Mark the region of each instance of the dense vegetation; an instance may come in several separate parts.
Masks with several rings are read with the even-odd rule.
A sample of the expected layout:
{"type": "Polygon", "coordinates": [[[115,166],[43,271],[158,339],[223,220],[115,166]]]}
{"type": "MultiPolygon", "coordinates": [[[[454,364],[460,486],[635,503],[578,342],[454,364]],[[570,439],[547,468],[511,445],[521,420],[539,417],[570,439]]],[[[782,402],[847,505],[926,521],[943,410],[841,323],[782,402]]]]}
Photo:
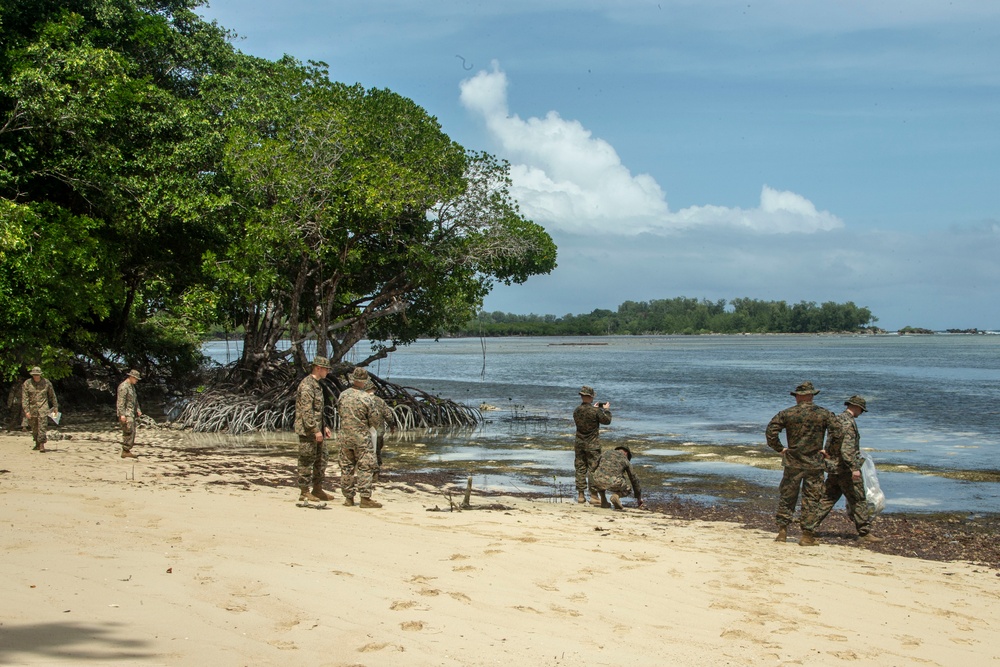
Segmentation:
{"type": "Polygon", "coordinates": [[[474,316],[495,281],[518,283],[555,267],[556,248],[543,228],[522,217],[510,196],[506,164],[455,144],[419,105],[390,91],[330,82],[324,65],[287,58],[272,62],[239,53],[226,30],[195,13],[202,0],[5,0],[0,6],[0,380],[23,377],[25,368],[39,363],[51,378],[65,377],[80,363],[104,368],[113,375],[130,366],[178,378],[198,368],[201,335],[212,326],[241,331],[246,345],[231,379],[246,389],[259,384],[267,371],[290,362],[301,370],[308,363],[302,341],[311,337],[318,352],[337,360],[361,338],[374,339],[373,357],[420,336],[455,330],[474,316]],[[290,349],[277,349],[281,339],[292,341],[290,349]]]}
{"type": "Polygon", "coordinates": [[[462,330],[462,335],[489,336],[524,335],[630,335],[653,334],[751,333],[795,333],[850,332],[868,330],[877,320],[868,309],[849,302],[845,304],[802,302],[790,306],[784,301],[767,301],[739,298],[728,303],[724,300],[712,301],[680,297],[671,299],[643,302],[625,301],[615,311],[598,309],[588,314],[559,316],[520,315],[498,312],[482,312],[462,330]]]}

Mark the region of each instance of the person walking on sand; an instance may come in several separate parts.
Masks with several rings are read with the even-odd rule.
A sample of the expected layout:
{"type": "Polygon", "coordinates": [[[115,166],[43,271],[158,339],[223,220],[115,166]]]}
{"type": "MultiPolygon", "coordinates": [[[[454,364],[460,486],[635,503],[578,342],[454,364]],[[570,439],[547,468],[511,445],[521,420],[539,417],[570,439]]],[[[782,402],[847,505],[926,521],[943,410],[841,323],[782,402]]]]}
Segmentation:
{"type": "Polygon", "coordinates": [[[320,501],[330,500],[330,496],[322,488],[329,459],[329,453],[326,439],[332,437],[332,430],[324,424],[325,396],[319,381],[327,377],[331,366],[326,357],[318,356],[313,359],[311,373],[301,380],[297,388],[294,426],[299,442],[297,480],[299,491],[299,501],[320,501]]]}
{"type": "Polygon", "coordinates": [[[132,368],[117,389],[117,413],[119,421],[122,425],[123,436],[121,458],[136,458],[135,454],[131,451],[135,443],[136,431],[136,421],[142,414],[138,401],[135,385],[141,378],[140,372],[132,368]]]}
{"type": "Polygon", "coordinates": [[[47,440],[47,419],[50,414],[54,415],[58,413],[58,402],[51,382],[47,379],[42,377],[42,371],[40,367],[36,366],[30,370],[30,378],[22,384],[21,397],[22,407],[31,429],[34,445],[33,449],[43,453],[47,451],[45,447],[47,440]]]}
{"type": "Polygon", "coordinates": [[[341,472],[341,485],[345,506],[355,506],[355,493],[361,494],[360,508],[381,508],[382,504],[372,499],[374,475],[378,467],[375,450],[371,438],[371,428],[378,428],[383,420],[382,414],[370,395],[364,389],[369,380],[369,373],[363,368],[356,366],[349,375],[352,386],[342,392],[338,400],[338,412],[340,417],[339,442],[339,461],[341,472]]]}
{"type": "Polygon", "coordinates": [[[634,494],[638,508],[643,508],[644,504],[642,500],[641,485],[631,466],[632,452],[627,446],[618,446],[611,450],[605,451],[600,456],[592,477],[592,488],[596,488],[600,495],[601,507],[607,508],[612,507],[617,510],[624,510],[620,498],[634,494]],[[612,493],[609,504],[606,494],[607,490],[612,493]]]}
{"type": "Polygon", "coordinates": [[[867,411],[866,400],[861,396],[853,395],[845,403],[846,409],[838,416],[843,432],[842,446],[828,448],[828,471],[822,497],[819,504],[815,523],[817,527],[822,523],[842,496],[845,498],[848,514],[855,526],[861,542],[874,543],[884,541],[871,533],[873,516],[867,504],[861,469],[864,459],[860,454],[860,436],[856,421],[859,416],[867,411]]]}
{"type": "Polygon", "coordinates": [[[790,393],[796,398],[796,405],[780,412],[771,419],[765,431],[767,445],[782,455],[783,476],[779,486],[779,501],[775,519],[778,527],[776,542],[785,542],[787,538],[787,526],[791,523],[801,490],[802,500],[800,517],[802,529],[801,546],[812,546],[817,544],[814,533],[819,502],[823,493],[824,481],[823,477],[826,452],[840,447],[843,439],[843,430],[835,414],[813,403],[814,396],[821,392],[815,389],[812,382],[803,382],[790,393]],[[786,433],[787,446],[783,446],[779,437],[782,430],[786,433]],[[826,450],[824,450],[824,435],[826,439],[826,450]]]}
{"type": "Polygon", "coordinates": [[[593,484],[593,474],[601,454],[600,436],[599,431],[601,425],[610,425],[612,418],[609,402],[594,403],[595,392],[593,388],[585,385],[578,391],[582,402],[574,411],[573,418],[576,425],[574,466],[575,470],[575,483],[578,494],[577,503],[585,503],[589,476],[591,500],[592,505],[600,505],[600,500],[593,484]]]}

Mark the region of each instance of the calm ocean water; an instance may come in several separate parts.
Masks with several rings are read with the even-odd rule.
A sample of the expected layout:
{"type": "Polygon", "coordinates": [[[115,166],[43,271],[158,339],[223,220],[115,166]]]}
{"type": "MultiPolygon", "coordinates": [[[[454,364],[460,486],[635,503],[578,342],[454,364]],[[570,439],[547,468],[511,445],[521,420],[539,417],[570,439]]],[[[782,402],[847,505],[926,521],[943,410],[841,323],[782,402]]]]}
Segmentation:
{"type": "MultiPolygon", "coordinates": [[[[490,422],[470,432],[425,434],[418,439],[432,459],[461,470],[496,469],[490,483],[570,485],[572,481],[572,414],[581,384],[594,386],[601,401],[610,401],[614,420],[601,436],[609,444],[619,441],[637,442],[649,493],[685,494],[687,484],[695,496],[705,495],[705,489],[737,482],[766,489],[776,487],[781,472],[727,459],[727,454],[764,459],[772,454],[763,446],[765,425],[776,412],[795,403],[789,392],[798,383],[810,379],[821,391],[816,402],[839,413],[847,396],[858,393],[868,400],[869,412],[859,419],[863,447],[877,461],[889,511],[1000,512],[1000,455],[1000,335],[935,335],[925,336],[696,336],[462,339],[417,342],[371,367],[379,377],[472,405],[489,404],[499,409],[484,413],[490,422]]],[[[219,361],[226,362],[224,343],[211,343],[205,351],[219,361]]],[[[365,356],[367,345],[363,343],[357,357],[365,356]]]]}

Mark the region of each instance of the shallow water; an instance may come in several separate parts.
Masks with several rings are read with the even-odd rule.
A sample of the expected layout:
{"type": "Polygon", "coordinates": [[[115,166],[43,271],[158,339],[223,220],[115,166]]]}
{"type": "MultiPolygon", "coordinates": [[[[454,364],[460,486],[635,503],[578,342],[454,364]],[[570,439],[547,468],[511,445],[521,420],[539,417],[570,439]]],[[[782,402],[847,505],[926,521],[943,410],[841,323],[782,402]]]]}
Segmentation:
{"type": "MultiPolygon", "coordinates": [[[[781,474],[776,455],[764,446],[764,427],[773,414],[795,402],[788,392],[798,383],[810,379],[821,391],[816,402],[838,413],[849,395],[865,395],[870,411],[858,420],[863,446],[878,461],[889,512],[997,512],[1000,504],[1000,336],[935,335],[931,336],[684,336],[485,339],[458,339],[416,342],[370,368],[385,379],[472,405],[488,404],[498,409],[483,412],[486,422],[481,428],[408,434],[388,445],[400,462],[474,476],[479,484],[522,491],[525,486],[563,495],[572,489],[572,411],[579,402],[577,392],[582,383],[596,387],[598,399],[610,401],[614,419],[601,433],[606,446],[625,441],[633,447],[648,496],[679,494],[687,498],[736,500],[749,494],[773,493],[781,474]]],[[[224,362],[224,344],[208,344],[205,352],[224,362]]]]}

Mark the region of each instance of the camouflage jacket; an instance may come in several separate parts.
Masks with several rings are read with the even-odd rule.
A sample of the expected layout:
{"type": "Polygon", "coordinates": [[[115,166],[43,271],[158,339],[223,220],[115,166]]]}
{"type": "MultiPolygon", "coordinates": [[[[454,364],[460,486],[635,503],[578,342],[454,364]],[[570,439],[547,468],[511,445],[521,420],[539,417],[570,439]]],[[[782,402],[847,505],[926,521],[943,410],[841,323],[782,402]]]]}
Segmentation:
{"type": "Polygon", "coordinates": [[[598,441],[600,424],[607,425],[611,423],[612,417],[610,410],[602,407],[598,407],[592,403],[582,403],[574,410],[573,417],[576,427],[576,439],[585,444],[592,444],[598,441]]]}
{"type": "Polygon", "coordinates": [[[317,433],[323,431],[324,417],[324,395],[323,390],[319,382],[313,375],[308,374],[299,384],[297,389],[294,428],[295,433],[303,437],[312,438],[317,433]]]}
{"type": "Polygon", "coordinates": [[[134,385],[125,379],[117,388],[117,414],[119,418],[123,416],[129,419],[135,419],[138,412],[141,412],[137,397],[137,393],[134,385]]]}
{"type": "Polygon", "coordinates": [[[775,415],[766,427],[766,441],[768,446],[780,453],[783,449],[779,434],[783,429],[786,434],[788,452],[782,461],[785,467],[813,470],[825,470],[824,459],[822,453],[825,434],[827,451],[840,448],[843,438],[843,430],[839,420],[833,413],[811,402],[802,402],[775,415]]]}
{"type": "Polygon", "coordinates": [[[30,378],[22,384],[22,409],[35,417],[41,417],[53,411],[58,411],[58,404],[52,384],[45,378],[41,378],[37,384],[30,378]]]}
{"type": "Polygon", "coordinates": [[[371,445],[370,428],[377,428],[383,423],[384,418],[372,397],[366,392],[352,387],[345,390],[341,393],[338,402],[338,411],[340,418],[340,426],[339,437],[342,447],[363,447],[371,445]]]}
{"type": "Polygon", "coordinates": [[[855,418],[848,409],[837,416],[843,431],[843,440],[840,446],[835,445],[828,446],[829,462],[839,470],[859,471],[865,459],[860,454],[860,437],[855,418]]]}
{"type": "Polygon", "coordinates": [[[597,487],[606,489],[612,486],[616,480],[627,477],[637,501],[641,501],[642,496],[640,483],[638,478],[635,474],[625,453],[617,449],[603,451],[599,459],[593,477],[597,487]]]}
{"type": "Polygon", "coordinates": [[[380,417],[380,423],[376,428],[379,434],[383,434],[394,422],[394,414],[385,401],[379,396],[373,394],[369,394],[373,402],[380,417]]]}

